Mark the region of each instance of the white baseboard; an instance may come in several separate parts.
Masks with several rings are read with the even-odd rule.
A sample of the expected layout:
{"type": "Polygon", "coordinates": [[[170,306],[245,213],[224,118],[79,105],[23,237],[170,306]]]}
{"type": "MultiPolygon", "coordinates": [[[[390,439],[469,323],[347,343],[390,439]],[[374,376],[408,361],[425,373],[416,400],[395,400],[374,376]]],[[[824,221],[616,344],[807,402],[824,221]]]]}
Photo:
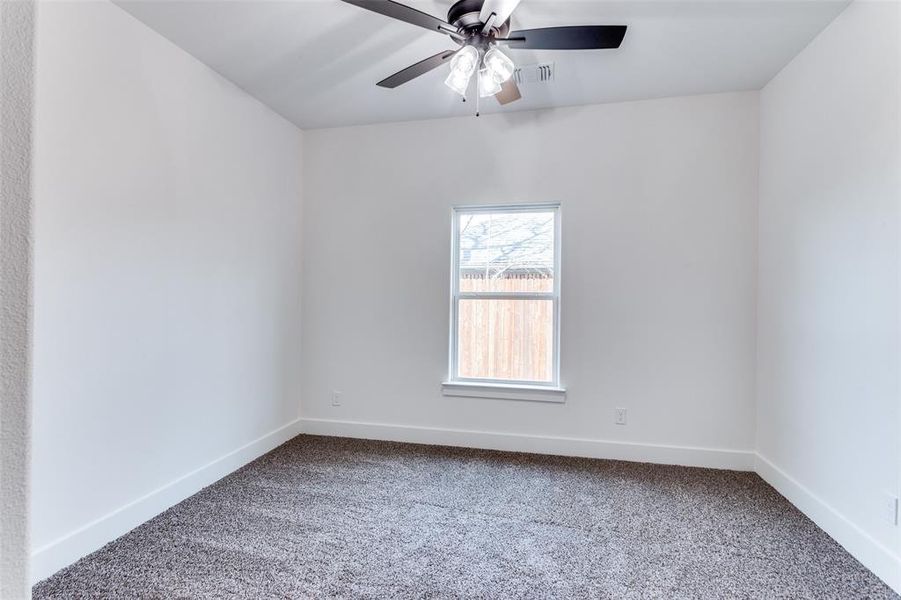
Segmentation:
{"type": "Polygon", "coordinates": [[[764,457],[751,451],[635,443],[547,436],[543,436],[319,419],[297,419],[225,455],[32,552],[32,582],[36,583],[106,544],[302,432],[309,434],[569,456],[748,471],[754,471],[838,542],[853,556],[901,595],[901,559],[816,495],[764,457]]]}
{"type": "Polygon", "coordinates": [[[46,578],[152,518],[218,480],[294,437],[300,433],[300,419],[291,422],[210,462],[83,526],[33,551],[31,558],[31,582],[35,583],[46,578]]]}
{"type": "Polygon", "coordinates": [[[562,437],[543,436],[372,423],[319,419],[305,419],[301,418],[301,431],[309,434],[473,448],[642,462],[746,471],[752,471],[754,467],[754,453],[749,451],[634,443],[562,437]]]}
{"type": "Polygon", "coordinates": [[[755,471],[766,481],[866,567],[881,579],[895,591],[901,595],[901,558],[877,541],[834,508],[766,458],[758,453],[756,457],[755,471]]]}

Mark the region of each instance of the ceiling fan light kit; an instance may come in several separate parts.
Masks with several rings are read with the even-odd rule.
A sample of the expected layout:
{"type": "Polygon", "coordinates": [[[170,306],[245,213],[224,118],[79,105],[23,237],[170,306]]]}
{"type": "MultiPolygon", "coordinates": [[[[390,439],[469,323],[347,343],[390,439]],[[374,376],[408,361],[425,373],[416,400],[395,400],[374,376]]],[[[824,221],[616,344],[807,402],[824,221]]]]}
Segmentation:
{"type": "Polygon", "coordinates": [[[515,68],[513,61],[496,48],[490,48],[484,55],[472,45],[467,45],[458,51],[451,61],[451,71],[445,83],[448,87],[465,98],[469,83],[473,73],[480,62],[485,66],[479,70],[478,91],[480,97],[494,96],[501,91],[501,84],[510,79],[515,68]]]}
{"type": "Polygon", "coordinates": [[[446,21],[392,0],[342,0],[347,3],[451,37],[462,48],[442,52],[416,63],[381,81],[376,85],[393,89],[450,61],[450,73],[444,82],[448,87],[465,98],[473,74],[478,70],[478,91],[476,97],[493,96],[503,105],[522,98],[517,85],[511,77],[515,69],[514,62],[496,46],[503,45],[511,49],[570,50],[614,49],[620,46],[626,31],[624,25],[570,26],[511,31],[509,18],[521,0],[459,0],[449,9],[446,21]]]}

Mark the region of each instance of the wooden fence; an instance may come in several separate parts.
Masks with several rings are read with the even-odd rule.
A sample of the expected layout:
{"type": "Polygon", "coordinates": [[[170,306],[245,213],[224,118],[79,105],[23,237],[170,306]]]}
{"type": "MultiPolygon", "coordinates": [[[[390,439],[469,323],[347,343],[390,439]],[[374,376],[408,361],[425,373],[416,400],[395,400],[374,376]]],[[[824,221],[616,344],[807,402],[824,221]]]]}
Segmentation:
{"type": "MultiPolygon", "coordinates": [[[[485,300],[460,300],[458,319],[458,369],[461,377],[507,379],[529,381],[551,381],[554,332],[553,304],[552,300],[531,300],[519,299],[485,300]]],[[[535,274],[509,276],[495,279],[463,274],[460,283],[460,292],[492,291],[497,292],[553,292],[553,279],[535,274]]]]}

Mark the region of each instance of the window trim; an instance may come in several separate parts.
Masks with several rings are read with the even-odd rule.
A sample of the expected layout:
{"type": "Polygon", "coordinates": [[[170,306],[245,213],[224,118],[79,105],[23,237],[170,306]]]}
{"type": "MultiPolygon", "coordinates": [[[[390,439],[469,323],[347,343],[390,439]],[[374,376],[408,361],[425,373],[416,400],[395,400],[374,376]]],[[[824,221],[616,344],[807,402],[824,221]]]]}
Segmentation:
{"type": "Polygon", "coordinates": [[[553,402],[563,402],[565,391],[560,382],[561,263],[561,210],[559,202],[549,203],[478,205],[461,205],[452,207],[450,314],[448,379],[443,385],[444,395],[533,400],[540,400],[545,396],[553,402]],[[547,382],[458,377],[458,306],[461,299],[502,299],[506,298],[551,300],[553,304],[553,320],[552,381],[547,382]],[[552,292],[524,293],[509,292],[463,293],[459,291],[460,272],[459,247],[459,217],[465,214],[492,213],[497,212],[509,213],[524,212],[554,212],[554,288],[552,292]]]}
{"type": "Polygon", "coordinates": [[[518,400],[538,402],[561,403],[565,402],[566,389],[541,385],[520,385],[489,383],[463,382],[443,382],[442,387],[443,396],[468,397],[513,400],[518,400]]]}

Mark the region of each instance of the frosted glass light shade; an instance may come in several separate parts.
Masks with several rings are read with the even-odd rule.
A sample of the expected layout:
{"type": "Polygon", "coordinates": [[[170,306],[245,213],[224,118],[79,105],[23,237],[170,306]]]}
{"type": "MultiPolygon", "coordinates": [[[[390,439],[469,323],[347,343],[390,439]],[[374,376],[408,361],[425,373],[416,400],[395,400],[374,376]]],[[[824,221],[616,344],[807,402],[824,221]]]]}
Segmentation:
{"type": "Polygon", "coordinates": [[[474,46],[465,46],[457,52],[451,60],[451,70],[461,74],[470,75],[474,72],[478,64],[479,58],[479,52],[474,46]]]}
{"type": "Polygon", "coordinates": [[[452,69],[445,81],[445,84],[451,89],[462,96],[465,96],[470,80],[472,76],[472,72],[467,73],[463,73],[452,69]]]}
{"type": "Polygon", "coordinates": [[[479,71],[479,91],[481,97],[485,97],[492,96],[500,92],[502,88],[500,83],[493,76],[489,69],[483,69],[479,71]]]}
{"type": "Polygon", "coordinates": [[[491,48],[486,54],[484,58],[484,63],[486,68],[498,83],[502,83],[508,80],[512,76],[515,67],[513,61],[496,48],[491,48]]]}
{"type": "Polygon", "coordinates": [[[450,63],[451,69],[449,76],[446,78],[445,83],[448,87],[460,95],[465,97],[468,86],[473,73],[477,67],[480,56],[478,50],[472,46],[465,46],[455,54],[450,63]]]}

